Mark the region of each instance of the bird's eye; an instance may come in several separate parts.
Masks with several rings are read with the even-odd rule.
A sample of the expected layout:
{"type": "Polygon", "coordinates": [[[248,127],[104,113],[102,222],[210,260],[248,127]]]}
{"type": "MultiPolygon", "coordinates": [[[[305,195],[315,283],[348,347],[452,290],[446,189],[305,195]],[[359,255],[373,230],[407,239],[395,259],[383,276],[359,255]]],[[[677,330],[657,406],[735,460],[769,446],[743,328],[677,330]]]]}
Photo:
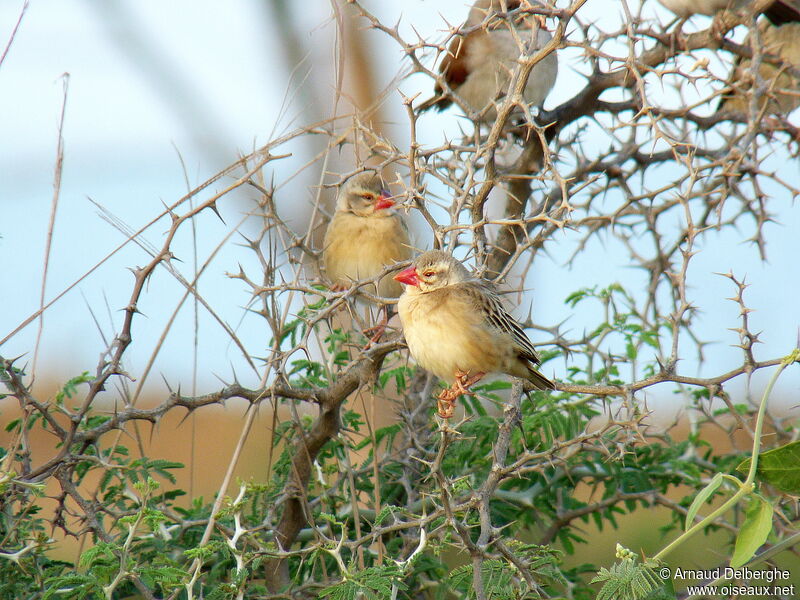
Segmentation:
{"type": "Polygon", "coordinates": [[[369,193],[363,193],[365,194],[361,194],[361,197],[366,200],[368,201],[372,201],[374,198],[373,194],[369,193]]]}
{"type": "Polygon", "coordinates": [[[423,272],[423,276],[427,278],[432,277],[435,275],[435,271],[431,270],[427,270],[423,272]]]}

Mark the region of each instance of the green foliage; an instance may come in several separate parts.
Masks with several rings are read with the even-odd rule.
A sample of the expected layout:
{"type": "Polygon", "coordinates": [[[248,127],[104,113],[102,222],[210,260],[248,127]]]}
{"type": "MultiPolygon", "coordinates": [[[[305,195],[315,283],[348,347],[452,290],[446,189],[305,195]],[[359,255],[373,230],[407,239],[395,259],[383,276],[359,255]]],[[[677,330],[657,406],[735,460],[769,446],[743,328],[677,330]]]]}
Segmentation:
{"type": "Polygon", "coordinates": [[[723,473],[717,473],[712,479],[706,487],[705,487],[699,492],[690,506],[687,512],[685,523],[685,529],[689,529],[693,525],[695,516],[702,505],[712,497],[714,493],[719,487],[723,480],[723,473]]]}
{"type": "Polygon", "coordinates": [[[402,580],[403,575],[400,569],[393,564],[379,567],[372,567],[352,574],[348,574],[344,580],[323,590],[319,594],[319,598],[329,598],[333,600],[354,600],[360,595],[369,600],[389,600],[392,596],[393,588],[399,591],[407,590],[408,586],[402,580]]]}
{"type": "Polygon", "coordinates": [[[734,552],[729,563],[735,569],[740,567],[750,560],[767,539],[772,529],[773,508],[764,498],[756,494],[751,497],[746,512],[744,521],[736,538],[734,552]]]}
{"type": "MultiPolygon", "coordinates": [[[[486,598],[513,599],[562,596],[569,587],[573,598],[592,598],[590,583],[602,583],[598,597],[637,600],[674,599],[670,582],[663,582],[654,574],[654,565],[629,556],[609,568],[601,568],[593,580],[585,575],[592,567],[566,568],[552,546],[517,542],[538,532],[542,524],[573,511],[581,517],[555,531],[553,539],[568,554],[576,553],[588,540],[582,530],[587,523],[601,529],[618,527],[619,517],[650,507],[651,495],[687,486],[698,490],[680,501],[689,511],[684,520],[677,512],[670,527],[685,527],[720,488],[740,459],[736,454],[717,456],[700,436],[678,443],[666,437],[644,443],[638,440],[620,443],[619,428],[612,427],[599,438],[613,443],[617,452],[598,461],[594,453],[577,452],[560,461],[549,450],[584,434],[601,411],[592,403],[562,399],[538,392],[522,399],[520,424],[509,433],[509,457],[542,452],[540,467],[503,480],[489,504],[490,517],[518,562],[526,566],[526,577],[505,557],[486,557],[480,564],[486,598]],[[589,484],[592,499],[577,493],[577,486],[589,484]],[[621,500],[600,505],[621,495],[621,500]]],[[[47,558],[46,522],[37,516],[36,488],[12,488],[27,495],[27,503],[16,503],[17,513],[0,512],[6,537],[5,552],[22,549],[32,540],[39,539],[16,564],[0,560],[7,581],[16,581],[16,590],[46,585],[47,597],[105,598],[110,589],[115,597],[135,593],[134,581],[167,596],[190,582],[192,561],[201,565],[200,581],[208,598],[257,597],[266,593],[262,584],[265,561],[275,547],[265,523],[276,522],[275,502],[279,502],[290,475],[294,441],[312,431],[313,417],[277,422],[272,443],[279,449],[267,483],[248,482],[239,501],[225,503],[217,517],[221,528],[206,545],[198,546],[210,506],[197,497],[186,506],[174,504],[184,492],[171,487],[182,464],[162,458],[132,457],[125,446],[86,447],[75,466],[76,481],[85,481],[90,473],[97,472],[97,493],[104,509],[116,513],[108,541],[96,541],[86,549],[75,566],[47,558]],[[229,540],[237,522],[248,534],[233,547],[229,540]],[[182,522],[197,524],[177,527],[182,522]]],[[[352,488],[343,474],[355,451],[365,458],[353,467],[353,484],[362,504],[358,524],[362,536],[380,532],[386,558],[379,564],[375,552],[349,546],[316,548],[310,538],[300,544],[312,551],[290,561],[294,586],[315,586],[321,598],[406,598],[424,582],[437,581],[437,596],[475,597],[472,561],[454,565],[450,551],[460,546],[459,535],[442,516],[427,522],[428,540],[412,562],[404,563],[419,541],[403,524],[423,520],[441,496],[439,485],[421,463],[401,461],[409,435],[400,422],[370,430],[363,414],[354,408],[341,413],[342,428],[349,433],[329,440],[316,456],[314,468],[326,481],[311,480],[308,497],[315,526],[332,540],[355,540],[356,530],[352,488]],[[405,479],[411,474],[415,494],[435,501],[409,507],[405,479]],[[380,509],[374,512],[362,503],[372,506],[377,492],[380,509]],[[378,486],[374,479],[374,461],[380,462],[378,486]]],[[[454,505],[468,501],[490,475],[509,382],[491,380],[475,387],[465,410],[472,417],[460,425],[440,464],[454,505]]],[[[756,496],[742,525],[732,564],[743,564],[757,551],[771,529],[772,505],[756,496]]],[[[386,370],[376,388],[410,389],[421,372],[402,366],[386,370]]],[[[481,522],[476,511],[462,508],[455,515],[467,529],[478,531],[481,522]]],[[[787,465],[792,444],[764,460],[765,472],[773,465],[787,465]]],[[[108,416],[87,413],[80,426],[86,429],[103,426],[108,416]]],[[[294,381],[308,383],[311,372],[327,376],[318,363],[294,381]]],[[[0,598],[14,598],[10,584],[0,584],[0,598]]],[[[332,353],[346,338],[330,336],[332,353]]],[[[434,454],[441,438],[434,435],[427,438],[434,454]]],[[[83,375],[64,387],[73,394],[83,375]]]]}
{"type": "Polygon", "coordinates": [[[601,568],[597,575],[592,579],[591,583],[602,583],[602,586],[595,600],[653,600],[657,598],[666,598],[675,599],[675,593],[670,594],[671,586],[671,580],[663,581],[655,571],[656,565],[640,562],[634,557],[629,556],[621,559],[610,568],[601,568]]]}
{"type": "Polygon", "coordinates": [[[102,586],[96,577],[92,574],[68,573],[66,574],[46,579],[44,583],[44,593],[41,600],[49,600],[57,598],[73,598],[76,600],[93,599],[102,600],[106,597],[102,586]]]}
{"type": "MultiPolygon", "coordinates": [[[[510,546],[521,563],[526,565],[529,572],[534,578],[536,585],[531,587],[526,579],[522,577],[514,564],[506,560],[494,559],[484,560],[481,565],[481,578],[486,599],[513,600],[532,597],[541,597],[539,584],[566,584],[567,581],[560,569],[560,553],[549,547],[511,541],[510,546]]],[[[459,597],[466,598],[476,598],[474,586],[474,564],[466,564],[451,571],[446,583],[447,587],[459,597]]]]}
{"type": "MultiPolygon", "coordinates": [[[[488,599],[509,600],[521,597],[515,587],[512,573],[503,560],[484,560],[481,566],[481,575],[484,591],[488,599]]],[[[460,592],[467,598],[475,598],[476,596],[473,585],[474,569],[472,563],[458,568],[451,572],[449,579],[449,584],[451,588],[460,592]]]]}
{"type": "MultiPolygon", "coordinates": [[[[739,452],[718,453],[702,434],[702,425],[720,412],[702,414],[697,430],[678,442],[667,432],[644,438],[635,425],[648,409],[631,398],[625,406],[629,419],[617,418],[606,426],[609,406],[580,394],[534,392],[521,398],[520,418],[505,434],[508,443],[505,472],[487,500],[485,515],[475,500],[496,471],[497,445],[507,414],[511,384],[506,378],[481,381],[460,403],[467,418],[447,435],[436,427],[435,402],[418,397],[428,375],[407,363],[403,355],[390,355],[373,385],[375,394],[403,395],[402,418],[376,428],[358,402],[347,403],[338,413],[338,433],[323,441],[313,459],[308,486],[301,495],[307,520],[286,562],[293,592],[336,600],[436,598],[475,598],[473,555],[486,517],[491,522],[493,538],[481,560],[481,579],[486,599],[674,600],[672,581],[659,579],[656,561],[643,561],[627,550],[612,567],[565,565],[561,558],[582,556],[594,530],[616,530],[626,515],[651,514],[655,497],[670,496],[680,505],[660,527],[662,534],[690,529],[697,515],[742,483],[729,473],[749,467],[739,452]],[[495,541],[503,543],[514,559],[496,549],[495,541]],[[414,412],[416,421],[403,420],[414,412]]],[[[50,558],[51,521],[41,517],[42,483],[24,481],[12,470],[0,477],[0,551],[16,558],[0,560],[0,600],[45,592],[44,598],[133,598],[142,585],[161,598],[178,594],[194,579],[195,596],[220,599],[269,597],[266,573],[278,549],[274,534],[293,489],[295,448],[313,437],[317,414],[301,413],[296,420],[286,408],[296,400],[278,398],[279,414],[271,431],[272,464],[261,480],[240,483],[241,495],[224,499],[209,540],[201,544],[213,503],[202,498],[186,498],[174,476],[184,465],[165,458],[143,456],[95,432],[113,431],[108,411],[85,410],[74,419],[75,429],[91,436],[65,449],[74,486],[92,486],[90,500],[101,537],[86,518],[87,545],[76,565],[50,558]]],[[[571,382],[624,381],[621,368],[655,372],[660,329],[645,325],[627,292],[617,284],[579,291],[567,299],[574,306],[600,305],[603,321],[586,334],[591,343],[608,348],[612,360],[571,364],[571,382]]],[[[351,331],[331,327],[319,336],[328,360],[324,363],[298,353],[284,376],[296,389],[330,386],[361,351],[363,340],[351,331]]],[[[770,534],[773,514],[786,510],[777,499],[752,494],[735,541],[731,565],[742,565],[752,558],[770,534]]],[[[797,443],[761,454],[757,478],[780,489],[796,491],[797,443]]],[[[304,340],[327,301],[312,299],[282,331],[282,345],[304,340]]],[[[66,382],[55,401],[66,410],[93,379],[85,373],[66,382]]],[[[6,429],[15,434],[48,426],[42,415],[11,421],[6,429]]],[[[688,392],[686,397],[702,404],[712,400],[708,388],[688,392]]],[[[752,407],[737,403],[734,408],[742,419],[752,417],[752,407]]],[[[17,448],[13,463],[21,465],[26,455],[17,448]]],[[[74,523],[66,518],[58,525],[70,533],[74,523]]],[[[544,353],[545,360],[561,355],[560,349],[544,353]]]]}
{"type": "MultiPolygon", "coordinates": [[[[770,450],[760,454],[756,471],[757,479],[773,486],[789,494],[800,495],[800,441],[795,441],[780,447],[770,450]]],[[[737,467],[738,471],[745,473],[749,471],[752,459],[748,457],[737,467]]]]}
{"type": "Polygon", "coordinates": [[[78,386],[82,384],[91,382],[93,378],[88,371],[84,371],[81,375],[74,377],[67,381],[61,389],[56,393],[55,400],[57,405],[62,406],[65,400],[74,398],[78,391],[78,386]]]}
{"type": "Polygon", "coordinates": [[[387,369],[381,372],[378,379],[378,386],[381,390],[385,389],[389,381],[393,381],[399,393],[405,392],[407,388],[407,382],[410,380],[414,373],[414,369],[406,365],[402,365],[395,368],[387,369]]]}
{"type": "MultiPolygon", "coordinates": [[[[582,303],[591,300],[598,302],[603,306],[609,319],[599,324],[590,334],[590,338],[599,340],[605,337],[610,333],[620,334],[624,343],[625,355],[627,359],[634,360],[638,358],[639,348],[644,345],[656,350],[660,349],[658,330],[643,325],[640,317],[633,309],[636,305],[635,300],[631,294],[617,282],[604,288],[596,286],[579,290],[569,295],[565,301],[568,306],[575,308],[582,303]]],[[[660,327],[666,327],[667,323],[662,323],[660,327]]]]}

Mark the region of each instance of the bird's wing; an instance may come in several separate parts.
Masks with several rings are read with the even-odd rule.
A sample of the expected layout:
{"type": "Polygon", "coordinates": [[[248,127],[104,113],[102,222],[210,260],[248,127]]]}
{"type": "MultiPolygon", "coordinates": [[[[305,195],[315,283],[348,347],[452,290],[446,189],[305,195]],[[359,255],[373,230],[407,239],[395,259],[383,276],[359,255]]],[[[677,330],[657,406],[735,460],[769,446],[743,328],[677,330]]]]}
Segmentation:
{"type": "MultiPolygon", "coordinates": [[[[457,35],[450,43],[448,50],[439,66],[439,71],[450,90],[454,90],[465,82],[469,73],[468,70],[466,57],[468,48],[475,38],[470,35],[457,35]]],[[[438,80],[434,87],[435,94],[442,95],[444,91],[438,80]]],[[[445,102],[449,105],[453,101],[442,98],[439,105],[440,108],[446,108],[440,105],[445,102]]]]}
{"type": "Polygon", "coordinates": [[[454,90],[464,83],[468,75],[465,47],[470,44],[470,37],[458,35],[451,41],[447,51],[439,66],[440,77],[436,82],[434,88],[434,96],[417,106],[417,112],[424,112],[434,107],[439,112],[449,107],[454,101],[445,93],[440,80],[446,81],[449,90],[454,90]]]}
{"type": "Polygon", "coordinates": [[[468,295],[472,303],[482,316],[487,326],[512,337],[515,348],[521,357],[535,364],[539,364],[540,360],[532,344],[517,321],[505,310],[497,294],[487,285],[482,282],[473,281],[462,284],[464,292],[468,295]]]}

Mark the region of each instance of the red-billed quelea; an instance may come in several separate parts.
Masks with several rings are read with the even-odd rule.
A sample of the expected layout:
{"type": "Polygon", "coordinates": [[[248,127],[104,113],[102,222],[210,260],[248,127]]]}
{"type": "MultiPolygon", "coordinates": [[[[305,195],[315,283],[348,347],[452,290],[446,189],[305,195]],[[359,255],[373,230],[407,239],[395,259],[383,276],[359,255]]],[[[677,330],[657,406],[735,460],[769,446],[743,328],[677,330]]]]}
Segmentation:
{"type": "Polygon", "coordinates": [[[468,387],[490,372],[502,373],[526,379],[537,389],[554,389],[554,383],[534,369],[541,362],[535,350],[521,327],[503,307],[498,297],[489,284],[473,277],[462,264],[447,252],[435,250],[426,252],[419,256],[410,267],[395,275],[396,279],[407,286],[398,303],[398,309],[409,351],[419,365],[452,385],[439,395],[439,413],[444,419],[453,416],[455,398],[468,391],[468,387]]]}
{"type": "MultiPolygon", "coordinates": [[[[510,12],[526,6],[542,6],[535,0],[478,0],[471,8],[467,20],[460,30],[466,33],[453,39],[439,67],[440,77],[450,89],[444,89],[440,82],[435,83],[435,96],[420,105],[417,110],[423,111],[434,107],[441,112],[453,103],[451,91],[475,114],[482,113],[482,121],[489,122],[495,119],[496,111],[493,105],[504,94],[508,93],[512,77],[524,48],[526,53],[533,54],[553,38],[546,29],[543,17],[530,14],[509,15],[508,21],[497,15],[505,9],[510,12]]],[[[532,67],[523,95],[524,101],[529,105],[540,106],[554,85],[558,70],[558,61],[554,51],[532,67]]]]}
{"type": "MultiPolygon", "coordinates": [[[[336,211],[327,229],[324,240],[323,259],[327,276],[336,288],[343,289],[358,281],[376,277],[388,266],[411,258],[412,253],[407,226],[401,216],[393,211],[394,202],[384,188],[383,182],[376,171],[370,170],[352,176],[342,185],[337,198],[336,211]]],[[[377,292],[381,297],[397,298],[401,293],[403,287],[388,275],[378,281],[377,292]]]]}
{"type": "MultiPolygon", "coordinates": [[[[756,103],[757,110],[777,114],[788,114],[800,106],[800,80],[787,72],[785,66],[800,69],[800,22],[790,22],[780,25],[775,25],[764,19],[759,24],[762,52],[778,57],[785,62],[782,66],[767,62],[762,62],[758,70],[759,76],[767,87],[765,93],[761,94],[756,103]]],[[[751,94],[754,93],[754,78],[752,59],[737,57],[729,80],[731,85],[724,90],[718,110],[745,113],[749,111],[751,94]]],[[[742,42],[746,47],[750,47],[750,35],[742,42]]]]}
{"type": "MultiPolygon", "coordinates": [[[[786,63],[782,66],[763,61],[759,68],[759,76],[769,87],[756,104],[759,111],[765,110],[771,113],[786,114],[800,106],[800,80],[786,72],[785,66],[800,69],[800,0],[775,0],[771,2],[756,4],[755,0],[658,0],[679,17],[687,18],[696,14],[713,16],[725,9],[743,14],[756,8],[760,9],[765,18],[758,21],[763,52],[780,58],[786,63]]],[[[750,103],[750,92],[753,86],[752,60],[745,58],[737,57],[729,81],[729,87],[724,91],[717,109],[721,111],[748,112],[750,103]]],[[[751,40],[749,34],[742,43],[750,48],[751,40]]]]}
{"type": "MultiPolygon", "coordinates": [[[[723,10],[729,10],[739,12],[754,4],[755,0],[658,0],[661,4],[680,17],[686,18],[696,14],[712,16],[723,10]]],[[[800,0],[775,0],[764,7],[763,12],[773,23],[780,24],[798,20],[800,16],[800,0]]]]}

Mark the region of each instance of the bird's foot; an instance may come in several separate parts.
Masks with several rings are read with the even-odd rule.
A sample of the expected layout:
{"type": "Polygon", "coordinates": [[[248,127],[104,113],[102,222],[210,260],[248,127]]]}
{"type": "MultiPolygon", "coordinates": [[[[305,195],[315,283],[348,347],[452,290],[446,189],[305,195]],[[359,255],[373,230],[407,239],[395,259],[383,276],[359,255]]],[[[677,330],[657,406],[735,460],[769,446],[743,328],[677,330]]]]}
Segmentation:
{"type": "Polygon", "coordinates": [[[470,393],[469,388],[480,380],[485,376],[485,372],[478,372],[474,375],[470,376],[469,371],[465,372],[458,369],[455,373],[456,380],[453,385],[453,388],[458,391],[460,396],[461,395],[470,393]]]}
{"type": "Polygon", "coordinates": [[[455,401],[462,395],[471,393],[469,388],[485,376],[485,372],[479,372],[473,375],[468,372],[457,370],[455,373],[455,380],[451,387],[442,391],[437,398],[438,413],[441,418],[448,419],[453,416],[455,409],[455,401]]]}
{"type": "Polygon", "coordinates": [[[455,391],[451,388],[449,388],[442,391],[437,398],[437,408],[438,414],[442,419],[447,420],[451,418],[454,414],[455,408],[455,401],[460,394],[455,391]]]}
{"type": "Polygon", "coordinates": [[[385,332],[388,325],[388,316],[385,312],[384,315],[379,323],[362,331],[364,335],[368,335],[373,334],[364,348],[365,351],[378,342],[385,332]]]}
{"type": "Polygon", "coordinates": [[[347,290],[351,287],[350,286],[345,284],[339,283],[335,283],[331,285],[329,289],[333,292],[342,292],[347,290]]]}

